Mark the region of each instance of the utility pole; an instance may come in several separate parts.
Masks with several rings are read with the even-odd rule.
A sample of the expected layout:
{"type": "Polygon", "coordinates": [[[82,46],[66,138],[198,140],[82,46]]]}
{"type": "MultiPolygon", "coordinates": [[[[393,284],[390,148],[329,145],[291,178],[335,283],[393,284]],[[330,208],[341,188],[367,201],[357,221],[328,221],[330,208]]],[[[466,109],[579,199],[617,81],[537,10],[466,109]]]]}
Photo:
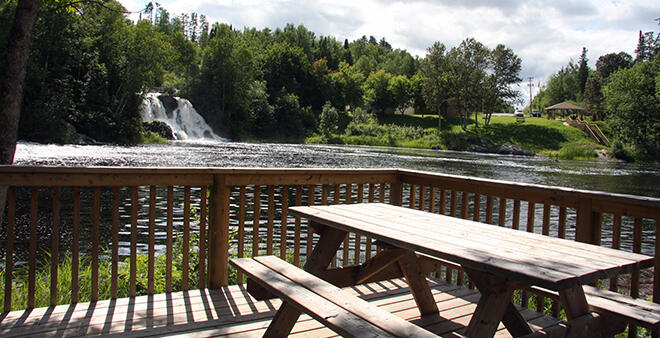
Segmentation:
{"type": "Polygon", "coordinates": [[[535,78],[531,77],[528,77],[529,83],[529,94],[530,96],[529,113],[531,117],[532,109],[532,91],[533,85],[532,80],[535,78]]]}

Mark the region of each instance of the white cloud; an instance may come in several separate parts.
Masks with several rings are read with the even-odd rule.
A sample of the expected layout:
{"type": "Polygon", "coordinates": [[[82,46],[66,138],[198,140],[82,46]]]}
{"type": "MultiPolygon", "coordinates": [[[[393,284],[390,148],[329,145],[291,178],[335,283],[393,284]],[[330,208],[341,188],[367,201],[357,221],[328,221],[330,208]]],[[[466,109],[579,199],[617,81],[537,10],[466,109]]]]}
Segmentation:
{"type": "MultiPolygon", "coordinates": [[[[571,59],[577,62],[583,46],[587,48],[592,68],[599,56],[611,52],[623,51],[633,54],[639,30],[658,32],[658,27],[654,19],[660,17],[660,4],[655,0],[584,0],[530,1],[504,0],[500,1],[482,0],[321,0],[317,1],[269,0],[160,0],[160,4],[173,14],[193,11],[206,15],[211,23],[216,21],[230,23],[236,27],[277,28],[289,23],[302,24],[317,35],[332,35],[342,42],[345,37],[352,41],[364,35],[386,38],[394,48],[405,49],[415,55],[424,56],[426,48],[439,41],[450,47],[458,45],[465,38],[472,37],[492,48],[501,42],[513,49],[523,60],[522,77],[535,77],[535,82],[544,82],[571,59]]],[[[147,0],[120,0],[130,10],[143,9],[147,0]]]]}

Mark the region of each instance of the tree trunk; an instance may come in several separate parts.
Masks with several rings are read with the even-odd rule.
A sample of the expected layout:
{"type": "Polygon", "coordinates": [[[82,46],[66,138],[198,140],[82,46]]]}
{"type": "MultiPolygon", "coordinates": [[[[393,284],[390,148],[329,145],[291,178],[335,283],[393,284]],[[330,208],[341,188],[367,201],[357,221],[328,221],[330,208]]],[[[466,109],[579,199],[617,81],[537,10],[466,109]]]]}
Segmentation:
{"type": "MultiPolygon", "coordinates": [[[[14,157],[18,132],[18,126],[23,93],[23,88],[32,35],[32,30],[41,6],[42,0],[19,0],[17,6],[12,27],[7,42],[5,59],[0,68],[3,72],[0,81],[0,99],[2,103],[0,107],[0,125],[3,126],[3,131],[0,135],[0,165],[12,164],[14,157]]],[[[2,186],[0,190],[0,221],[2,221],[5,207],[7,187],[2,186]]]]}
{"type": "Polygon", "coordinates": [[[0,99],[3,103],[0,109],[0,123],[5,131],[0,134],[0,164],[11,164],[13,160],[18,132],[18,124],[23,93],[23,87],[33,28],[42,0],[19,0],[17,6],[12,27],[8,38],[5,61],[3,67],[3,77],[0,81],[0,99]]]}

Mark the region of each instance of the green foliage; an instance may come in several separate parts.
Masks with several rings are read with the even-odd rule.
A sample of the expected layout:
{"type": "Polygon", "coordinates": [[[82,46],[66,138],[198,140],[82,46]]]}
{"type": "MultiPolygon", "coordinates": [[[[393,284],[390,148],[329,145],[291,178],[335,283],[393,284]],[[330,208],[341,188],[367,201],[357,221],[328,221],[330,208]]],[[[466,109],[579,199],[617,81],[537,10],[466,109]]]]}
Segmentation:
{"type": "Polygon", "coordinates": [[[309,107],[301,107],[298,97],[293,94],[286,94],[275,99],[274,106],[274,115],[277,122],[274,132],[277,137],[285,139],[296,139],[314,131],[317,124],[316,119],[312,111],[309,107]]]}
{"type": "Polygon", "coordinates": [[[168,144],[168,140],[155,132],[147,131],[140,134],[140,139],[139,143],[158,144],[168,144]]]}
{"type": "Polygon", "coordinates": [[[627,147],[621,142],[618,140],[612,144],[612,155],[614,158],[628,162],[633,162],[634,160],[633,154],[631,149],[627,147]]]}
{"type": "MultiPolygon", "coordinates": [[[[50,265],[50,257],[48,256],[36,266],[35,307],[49,307],[51,270],[50,265]]],[[[58,293],[57,304],[71,304],[72,266],[72,256],[66,253],[57,266],[58,274],[58,293]]],[[[15,267],[12,290],[12,310],[19,310],[27,308],[28,269],[27,265],[15,267]]],[[[79,302],[91,302],[92,269],[90,256],[81,256],[80,260],[78,281],[79,289],[79,302]]],[[[98,283],[98,291],[99,299],[111,299],[112,263],[110,256],[99,256],[98,283]]],[[[183,241],[181,237],[177,237],[173,250],[172,279],[172,291],[178,291],[182,290],[183,270],[183,241]]],[[[195,267],[199,265],[199,234],[193,233],[190,238],[189,262],[190,266],[188,278],[190,290],[198,288],[199,276],[195,267]]],[[[148,290],[148,254],[138,254],[136,262],[136,295],[146,295],[148,290]]],[[[118,261],[118,270],[117,289],[119,298],[129,297],[130,261],[128,257],[118,261]]],[[[165,255],[157,255],[154,262],[154,293],[164,293],[166,289],[165,279],[167,264],[165,255]]],[[[4,282],[0,286],[0,303],[4,303],[4,282]]],[[[4,280],[4,268],[0,273],[0,279],[4,280]]]]}
{"type": "Polygon", "coordinates": [[[389,90],[389,86],[392,75],[382,70],[378,71],[370,74],[363,86],[363,91],[364,93],[363,100],[366,106],[372,111],[374,111],[378,114],[385,114],[386,109],[394,107],[391,94],[389,90]]]}
{"type": "Polygon", "coordinates": [[[637,158],[648,161],[657,161],[660,156],[660,89],[660,56],[651,62],[637,62],[632,68],[619,70],[610,76],[603,92],[608,111],[608,121],[616,138],[621,142],[633,148],[637,158]]]}
{"type": "Polygon", "coordinates": [[[569,160],[588,160],[596,158],[597,156],[596,150],[597,146],[593,144],[571,143],[561,148],[556,154],[558,159],[569,160]]]}
{"type": "Polygon", "coordinates": [[[331,105],[330,102],[326,102],[326,103],[323,107],[319,123],[319,131],[323,136],[327,137],[333,134],[343,133],[347,126],[349,122],[349,116],[347,112],[338,110],[331,105]]]}
{"type": "Polygon", "coordinates": [[[410,81],[407,76],[401,75],[390,77],[387,89],[391,96],[392,104],[394,108],[403,114],[403,110],[409,106],[411,102],[412,90],[412,85],[410,81]]]}

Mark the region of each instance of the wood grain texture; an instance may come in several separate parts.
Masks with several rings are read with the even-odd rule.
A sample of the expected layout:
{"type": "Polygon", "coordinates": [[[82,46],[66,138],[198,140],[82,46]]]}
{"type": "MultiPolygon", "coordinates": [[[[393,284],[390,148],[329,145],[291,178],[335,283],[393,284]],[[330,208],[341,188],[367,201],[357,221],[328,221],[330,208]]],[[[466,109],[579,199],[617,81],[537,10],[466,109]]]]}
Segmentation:
{"type": "Polygon", "coordinates": [[[291,207],[290,212],[337,228],[344,231],[351,231],[409,249],[427,254],[481,270],[507,274],[533,284],[548,286],[552,289],[560,289],[575,283],[587,283],[617,273],[634,270],[653,263],[650,257],[553,238],[439,215],[406,208],[399,208],[385,204],[358,204],[324,207],[291,207]],[[535,262],[527,265],[523,262],[535,262]]]}

